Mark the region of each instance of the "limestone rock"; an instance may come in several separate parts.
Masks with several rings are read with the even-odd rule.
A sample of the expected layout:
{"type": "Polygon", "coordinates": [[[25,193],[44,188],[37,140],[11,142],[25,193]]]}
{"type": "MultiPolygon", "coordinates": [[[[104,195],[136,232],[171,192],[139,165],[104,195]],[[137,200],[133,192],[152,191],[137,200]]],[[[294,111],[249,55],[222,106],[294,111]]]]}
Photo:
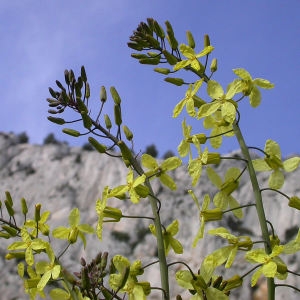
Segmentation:
{"type": "MultiPolygon", "coordinates": [[[[33,211],[35,203],[42,203],[42,211],[50,210],[50,225],[67,225],[67,216],[74,207],[80,208],[82,222],[95,226],[97,219],[94,208],[96,199],[101,196],[104,186],[114,187],[123,183],[128,171],[120,159],[101,155],[95,151],[85,151],[81,148],[70,147],[65,144],[33,145],[20,143],[14,134],[0,133],[0,199],[4,199],[6,190],[11,192],[17,210],[17,202],[23,197],[29,202],[29,211],[33,211]]],[[[191,248],[191,244],[199,228],[199,216],[193,201],[186,191],[193,186],[184,166],[171,173],[178,186],[178,191],[173,192],[164,187],[158,182],[153,182],[154,189],[161,202],[161,218],[166,226],[176,218],[180,221],[180,231],[178,237],[186,250],[182,255],[175,257],[172,253],[168,259],[185,260],[196,272],[203,258],[222,244],[222,239],[209,236],[199,242],[197,248],[191,248]]],[[[117,223],[106,223],[104,227],[103,242],[98,241],[94,238],[88,238],[88,247],[84,250],[82,245],[70,247],[68,254],[62,260],[65,266],[73,267],[72,271],[80,270],[79,261],[82,256],[88,261],[94,258],[99,251],[108,251],[111,257],[115,254],[127,255],[131,260],[142,259],[145,264],[154,260],[156,255],[155,241],[148,229],[149,221],[138,219],[127,219],[117,223]]],[[[263,195],[268,220],[272,222],[279,237],[283,243],[292,236],[296,236],[300,216],[299,212],[287,206],[287,199],[272,191],[265,191],[263,195]]],[[[4,260],[5,251],[9,241],[1,240],[0,251],[0,291],[2,299],[29,299],[22,291],[22,284],[17,275],[15,262],[4,260]]],[[[230,214],[218,225],[227,227],[235,234],[250,234],[254,240],[260,240],[260,227],[253,207],[246,207],[244,211],[245,218],[243,224],[230,214]]],[[[146,199],[141,199],[140,204],[134,205],[128,200],[109,199],[109,205],[119,207],[125,215],[140,215],[151,216],[151,209],[146,199]]],[[[248,176],[243,176],[240,183],[240,189],[233,194],[243,205],[254,201],[248,176]]],[[[300,169],[291,174],[286,174],[287,179],[283,191],[289,195],[299,195],[299,187],[300,169]]],[[[204,175],[194,190],[200,200],[207,192],[212,197],[216,191],[204,175]]],[[[252,291],[248,284],[233,293],[231,299],[252,299],[252,291]]],[[[242,161],[225,160],[215,168],[219,174],[223,174],[229,166],[245,167],[242,161]]],[[[237,273],[242,274],[249,270],[240,255],[235,262],[235,267],[226,278],[237,273]]],[[[146,270],[144,277],[155,285],[160,286],[158,270],[153,267],[146,270]]],[[[279,287],[276,299],[297,299],[297,295],[290,289],[279,287]]],[[[291,270],[299,273],[300,265],[299,254],[286,258],[291,270]]],[[[261,187],[267,187],[267,174],[259,174],[261,187]]],[[[172,281],[171,288],[173,297],[182,290],[172,281]]],[[[60,241],[55,241],[55,246],[59,251],[66,245],[60,241]]],[[[299,286],[300,281],[291,275],[290,283],[299,286]]],[[[170,273],[174,274],[182,266],[176,265],[170,268],[170,273]]],[[[239,151],[231,154],[239,157],[239,151]]],[[[186,293],[183,299],[190,299],[186,293]]],[[[208,224],[207,228],[212,228],[213,224],[208,224]]],[[[152,299],[159,299],[155,294],[152,299]]],[[[260,288],[263,292],[264,282],[260,288]]]]}

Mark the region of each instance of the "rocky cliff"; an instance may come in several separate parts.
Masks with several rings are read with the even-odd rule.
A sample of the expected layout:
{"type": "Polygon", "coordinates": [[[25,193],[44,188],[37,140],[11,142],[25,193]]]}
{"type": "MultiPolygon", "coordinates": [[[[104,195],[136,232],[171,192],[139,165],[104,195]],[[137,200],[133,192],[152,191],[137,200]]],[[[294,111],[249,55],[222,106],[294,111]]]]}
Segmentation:
{"type": "MultiPolygon", "coordinates": [[[[81,148],[70,147],[65,144],[33,145],[20,143],[16,135],[0,133],[0,199],[4,199],[6,191],[10,191],[15,202],[16,209],[19,199],[23,197],[29,202],[29,210],[33,211],[35,203],[42,203],[42,209],[51,211],[50,224],[54,225],[66,225],[68,215],[72,208],[77,207],[81,210],[81,221],[95,226],[97,219],[94,209],[96,199],[101,196],[102,190],[105,185],[113,187],[123,183],[127,172],[121,160],[111,158],[93,151],[85,151],[81,148]]],[[[184,253],[180,256],[180,260],[184,260],[196,271],[205,255],[212,251],[222,243],[221,239],[206,238],[200,242],[196,248],[190,248],[191,243],[199,228],[198,212],[193,202],[186,190],[192,186],[184,166],[171,173],[178,185],[178,191],[174,193],[154,181],[154,188],[162,204],[161,215],[163,222],[167,225],[176,218],[180,220],[180,230],[178,237],[185,249],[184,253]]],[[[117,253],[129,256],[131,260],[143,258],[144,263],[152,262],[156,255],[155,242],[148,229],[149,222],[139,219],[128,220],[117,223],[105,223],[104,228],[104,235],[102,243],[94,238],[88,240],[88,248],[84,251],[82,245],[72,247],[62,262],[67,266],[73,266],[79,270],[79,259],[83,256],[89,261],[100,251],[108,251],[111,257],[117,253]]],[[[282,242],[296,235],[300,219],[300,212],[293,210],[287,206],[287,199],[274,192],[264,192],[264,203],[267,213],[267,219],[274,223],[276,231],[282,242]]],[[[1,299],[27,299],[23,292],[21,282],[16,274],[15,262],[3,260],[8,242],[1,240],[0,249],[0,287],[1,299]]],[[[249,207],[244,210],[245,218],[243,223],[228,214],[220,225],[229,227],[233,234],[249,234],[257,241],[260,237],[260,229],[254,208],[249,207]]],[[[145,199],[141,200],[140,204],[134,206],[130,201],[110,200],[109,205],[119,207],[124,214],[145,215],[151,215],[150,207],[145,199]]],[[[250,184],[247,176],[242,176],[239,190],[234,194],[244,205],[253,201],[250,184]]],[[[299,195],[299,187],[300,169],[291,174],[286,174],[287,180],[282,190],[289,195],[299,195]]],[[[204,175],[194,191],[200,200],[207,192],[212,196],[216,191],[204,175]]],[[[253,292],[247,285],[233,293],[233,299],[253,299],[253,292]]],[[[300,298],[291,289],[283,288],[277,288],[278,295],[276,299],[296,299],[300,298]]],[[[243,274],[250,268],[244,264],[242,257],[238,257],[229,276],[236,272],[243,274]]],[[[294,272],[300,272],[300,264],[299,255],[284,258],[294,272]]],[[[221,174],[230,166],[243,166],[243,162],[234,162],[230,159],[225,161],[216,167],[216,171],[221,174]]],[[[149,279],[153,283],[159,285],[159,274],[153,266],[145,274],[145,280],[149,279]]],[[[267,186],[267,174],[260,174],[259,178],[262,188],[267,186]]],[[[180,292],[179,288],[173,283],[171,288],[173,296],[180,292]]],[[[290,283],[299,286],[300,281],[290,275],[290,283]]],[[[255,293],[263,293],[263,282],[255,293]]],[[[59,241],[55,244],[58,250],[64,245],[59,241]]],[[[174,268],[169,271],[174,272],[178,269],[174,268]]],[[[159,299],[155,294],[153,299],[159,299]]],[[[238,152],[232,154],[239,156],[238,152]]]]}

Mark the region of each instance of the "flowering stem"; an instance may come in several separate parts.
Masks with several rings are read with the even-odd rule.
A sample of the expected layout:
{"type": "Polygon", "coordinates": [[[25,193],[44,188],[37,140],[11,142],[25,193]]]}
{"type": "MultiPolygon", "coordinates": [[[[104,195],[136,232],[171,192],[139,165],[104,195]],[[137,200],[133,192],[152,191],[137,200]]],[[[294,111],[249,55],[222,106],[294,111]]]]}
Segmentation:
{"type": "MultiPolygon", "coordinates": [[[[263,205],[262,197],[257,178],[252,162],[250,154],[249,149],[246,144],[240,129],[237,123],[233,123],[233,128],[234,132],[239,144],[244,157],[247,161],[248,170],[255,198],[256,208],[257,213],[262,233],[263,238],[266,242],[265,243],[265,250],[268,255],[272,252],[271,244],[269,236],[267,223],[263,205]]],[[[267,278],[268,292],[268,300],[275,300],[275,286],[273,278],[267,278]]]]}

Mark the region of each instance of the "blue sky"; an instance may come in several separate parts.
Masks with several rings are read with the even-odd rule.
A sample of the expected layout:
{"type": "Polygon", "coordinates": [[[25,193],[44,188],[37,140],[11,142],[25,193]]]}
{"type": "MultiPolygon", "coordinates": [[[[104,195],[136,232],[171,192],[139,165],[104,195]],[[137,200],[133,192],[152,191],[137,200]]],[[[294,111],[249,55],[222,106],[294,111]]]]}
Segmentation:
{"type": "MultiPolygon", "coordinates": [[[[185,42],[185,30],[191,30],[198,44],[197,51],[202,49],[203,34],[209,34],[215,50],[211,56],[218,58],[219,69],[214,78],[225,87],[234,78],[232,68],[245,68],[255,77],[266,78],[275,84],[275,89],[262,92],[263,98],[261,106],[256,109],[251,108],[247,101],[241,104],[241,125],[247,144],[263,148],[266,139],[271,138],[279,143],[284,156],[294,153],[300,153],[299,97],[298,91],[300,74],[300,4],[299,0],[279,1],[275,0],[245,1],[202,1],[198,0],[172,1],[100,0],[96,1],[62,0],[40,1],[26,0],[16,1],[0,1],[0,26],[1,45],[0,49],[1,69],[0,75],[1,89],[0,131],[19,133],[26,130],[32,143],[41,143],[48,133],[53,132],[59,140],[65,140],[74,145],[80,145],[86,142],[86,138],[74,139],[61,133],[61,127],[50,123],[47,119],[48,106],[45,100],[49,96],[48,86],[54,87],[56,78],[63,82],[63,73],[65,69],[72,69],[79,75],[81,64],[85,66],[92,92],[91,101],[99,101],[100,85],[115,86],[119,92],[123,103],[123,120],[134,132],[135,151],[144,150],[147,145],[155,143],[161,156],[168,150],[175,151],[181,139],[181,123],[183,115],[176,119],[172,119],[172,111],[177,102],[184,96],[186,87],[182,88],[171,85],[163,81],[163,76],[154,72],[152,66],[141,65],[129,55],[133,52],[126,45],[130,36],[139,23],[149,17],[155,18],[162,24],[168,19],[172,24],[177,38],[181,42],[185,42]]],[[[238,148],[234,138],[230,138],[224,145],[221,152],[225,153],[238,148]]],[[[189,122],[194,127],[194,133],[202,132],[202,122],[189,122]]]]}

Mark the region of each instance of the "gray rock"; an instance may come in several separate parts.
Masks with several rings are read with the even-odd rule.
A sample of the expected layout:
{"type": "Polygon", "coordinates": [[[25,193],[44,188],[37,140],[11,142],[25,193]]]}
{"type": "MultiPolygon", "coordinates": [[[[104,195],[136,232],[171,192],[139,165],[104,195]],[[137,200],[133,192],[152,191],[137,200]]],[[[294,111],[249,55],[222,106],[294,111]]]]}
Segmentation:
{"type": "MultiPolygon", "coordinates": [[[[96,151],[85,151],[81,148],[70,147],[65,144],[32,145],[19,143],[17,137],[13,134],[0,133],[0,199],[5,199],[5,191],[10,191],[15,203],[15,209],[19,211],[18,201],[23,197],[29,202],[29,211],[33,212],[35,203],[42,203],[42,211],[49,210],[51,213],[49,222],[52,226],[67,225],[67,216],[74,207],[80,208],[82,222],[95,226],[97,219],[94,208],[97,198],[101,196],[104,186],[114,187],[123,183],[128,171],[120,159],[98,154],[96,151]]],[[[199,228],[199,213],[187,191],[192,185],[184,165],[171,173],[178,186],[178,191],[173,192],[162,186],[159,181],[153,181],[153,187],[161,203],[161,218],[166,227],[174,218],[180,221],[180,231],[177,236],[184,246],[185,252],[177,257],[172,252],[167,260],[185,260],[196,272],[204,257],[222,244],[222,239],[209,236],[199,242],[197,248],[192,248],[191,244],[199,228]]],[[[80,269],[79,261],[82,256],[91,261],[99,251],[108,251],[111,257],[116,254],[127,255],[131,260],[140,259],[146,264],[156,259],[155,240],[148,229],[149,221],[138,219],[122,220],[118,223],[105,223],[104,228],[103,241],[99,241],[93,237],[88,237],[88,247],[83,249],[82,244],[70,247],[67,255],[63,256],[62,262],[67,267],[71,267],[73,272],[80,269]]],[[[299,223],[299,212],[287,206],[287,199],[272,191],[264,191],[263,196],[268,220],[272,222],[281,241],[284,242],[296,234],[299,223]]],[[[9,241],[1,240],[0,251],[0,287],[1,299],[29,299],[24,294],[21,281],[16,273],[16,265],[14,261],[5,261],[4,257],[9,241]]],[[[254,240],[260,240],[260,229],[254,206],[243,209],[245,217],[242,223],[229,214],[217,225],[229,227],[233,234],[250,234],[254,240]]],[[[140,215],[151,216],[151,208],[146,199],[141,199],[140,204],[134,205],[128,200],[109,199],[109,205],[120,208],[124,215],[140,215]]],[[[254,201],[249,179],[246,175],[241,178],[240,189],[233,194],[243,205],[254,201]]],[[[286,174],[287,180],[282,191],[290,195],[299,195],[299,183],[300,169],[291,174],[286,174]]],[[[194,190],[200,200],[207,192],[212,198],[216,190],[204,174],[194,190]]],[[[245,263],[243,257],[239,254],[233,266],[225,276],[227,278],[236,273],[243,274],[251,268],[245,263]]],[[[152,266],[144,273],[144,278],[156,286],[160,286],[158,268],[152,266]]],[[[232,299],[251,299],[253,291],[247,284],[232,294],[232,299]]],[[[229,166],[245,167],[242,161],[225,160],[215,168],[219,174],[223,174],[229,166]]],[[[283,258],[294,272],[299,272],[300,265],[299,254],[283,258]]],[[[298,299],[293,290],[279,287],[276,299],[298,299]]],[[[172,280],[171,285],[172,297],[183,291],[172,280]]],[[[259,177],[261,187],[267,187],[267,175],[262,173],[259,177]]],[[[66,244],[59,240],[54,240],[54,247],[60,252],[66,244]]],[[[300,280],[290,275],[289,283],[299,286],[300,280]]],[[[177,265],[170,268],[170,275],[174,273],[183,266],[177,265]]],[[[154,294],[150,299],[158,299],[160,295],[154,294]]],[[[224,267],[219,267],[220,274],[224,274],[224,267]]],[[[207,225],[208,230],[217,224],[216,223],[207,225]]],[[[239,157],[239,151],[231,154],[239,157]]],[[[186,292],[183,299],[188,299],[186,292]]]]}

